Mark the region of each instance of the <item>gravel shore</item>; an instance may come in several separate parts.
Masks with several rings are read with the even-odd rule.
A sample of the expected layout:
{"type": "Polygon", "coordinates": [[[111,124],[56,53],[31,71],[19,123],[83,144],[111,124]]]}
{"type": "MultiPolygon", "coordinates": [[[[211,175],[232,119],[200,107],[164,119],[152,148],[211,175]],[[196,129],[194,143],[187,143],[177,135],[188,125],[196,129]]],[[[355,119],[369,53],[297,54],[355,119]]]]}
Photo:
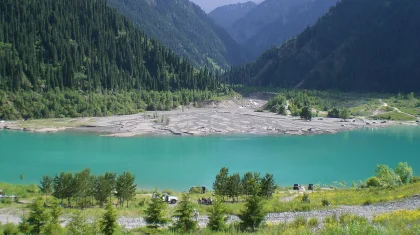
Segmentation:
{"type": "Polygon", "coordinates": [[[267,102],[266,100],[250,99],[245,99],[241,100],[232,100],[220,102],[211,102],[200,105],[201,109],[190,106],[170,111],[147,112],[133,115],[72,119],[68,121],[71,125],[71,127],[57,121],[51,128],[46,120],[43,126],[36,126],[32,127],[28,122],[22,122],[28,127],[22,128],[20,122],[10,122],[3,124],[4,128],[12,130],[22,130],[36,132],[51,132],[67,130],[74,131],[90,132],[113,137],[129,137],[143,135],[188,135],[193,136],[216,135],[233,135],[242,134],[265,135],[309,135],[334,133],[342,131],[347,131],[364,128],[381,128],[399,124],[396,122],[385,122],[364,120],[363,118],[358,118],[350,120],[344,120],[332,118],[315,118],[311,121],[307,121],[297,117],[277,115],[278,114],[267,112],[255,112],[256,109],[264,106],[267,102]]]}

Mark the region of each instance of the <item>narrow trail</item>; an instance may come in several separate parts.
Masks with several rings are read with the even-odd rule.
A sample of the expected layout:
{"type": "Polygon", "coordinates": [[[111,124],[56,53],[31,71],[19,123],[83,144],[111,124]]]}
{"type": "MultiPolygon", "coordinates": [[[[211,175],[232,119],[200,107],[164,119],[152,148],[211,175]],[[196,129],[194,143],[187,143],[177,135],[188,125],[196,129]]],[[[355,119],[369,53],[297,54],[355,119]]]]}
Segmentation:
{"type": "Polygon", "coordinates": [[[381,100],[383,99],[379,99],[379,102],[382,103],[381,106],[380,106],[373,112],[373,116],[375,116],[379,114],[389,113],[390,112],[382,111],[381,112],[381,108],[385,107],[389,107],[389,108],[393,109],[393,111],[407,115],[412,117],[418,119],[416,116],[402,111],[398,108],[390,106],[386,103],[381,100]]]}

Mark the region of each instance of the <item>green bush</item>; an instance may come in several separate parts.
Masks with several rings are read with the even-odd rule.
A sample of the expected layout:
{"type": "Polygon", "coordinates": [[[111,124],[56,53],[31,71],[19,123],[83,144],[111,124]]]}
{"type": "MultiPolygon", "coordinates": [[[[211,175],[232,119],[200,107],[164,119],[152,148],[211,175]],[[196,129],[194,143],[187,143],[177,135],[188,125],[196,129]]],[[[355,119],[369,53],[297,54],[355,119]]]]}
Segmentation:
{"type": "Polygon", "coordinates": [[[314,218],[309,219],[308,224],[309,226],[314,227],[318,226],[319,224],[319,223],[318,219],[314,217],[314,218]]]}
{"type": "Polygon", "coordinates": [[[377,187],[381,186],[380,183],[379,179],[378,178],[374,176],[374,177],[369,178],[366,182],[367,187],[377,187]]]}
{"type": "Polygon", "coordinates": [[[19,231],[18,226],[11,223],[8,223],[2,226],[3,228],[3,233],[1,234],[10,235],[15,235],[19,234],[19,231]]]}
{"type": "Polygon", "coordinates": [[[302,197],[302,203],[310,203],[311,202],[310,197],[308,193],[304,193],[302,197]]]}
{"type": "Polygon", "coordinates": [[[324,218],[323,222],[326,224],[334,224],[338,223],[338,219],[336,214],[333,215],[329,216],[328,216],[325,218],[324,218]]]}
{"type": "Polygon", "coordinates": [[[366,200],[363,204],[364,206],[368,206],[373,204],[372,200],[370,199],[366,200]]]}
{"type": "Polygon", "coordinates": [[[3,198],[0,200],[1,204],[9,205],[12,204],[13,200],[9,198],[3,198]]]}
{"type": "Polygon", "coordinates": [[[367,219],[359,216],[348,214],[344,214],[339,217],[339,220],[342,225],[343,224],[360,223],[367,223],[368,221],[367,219]]]}
{"type": "Polygon", "coordinates": [[[307,223],[307,219],[305,217],[300,216],[296,217],[296,218],[292,224],[293,227],[297,227],[296,228],[305,226],[307,223]]]}
{"type": "Polygon", "coordinates": [[[329,200],[327,199],[323,199],[322,202],[322,206],[327,207],[325,206],[330,206],[331,204],[329,200]]]}

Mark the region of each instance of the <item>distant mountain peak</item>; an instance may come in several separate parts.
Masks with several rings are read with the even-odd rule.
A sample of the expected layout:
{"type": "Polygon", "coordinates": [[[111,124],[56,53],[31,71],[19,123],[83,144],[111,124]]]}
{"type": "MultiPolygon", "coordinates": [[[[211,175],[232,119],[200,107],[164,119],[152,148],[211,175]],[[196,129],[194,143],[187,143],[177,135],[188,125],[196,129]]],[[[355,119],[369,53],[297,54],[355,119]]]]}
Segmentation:
{"type": "Polygon", "coordinates": [[[216,23],[225,28],[229,28],[230,27],[238,20],[243,17],[249,12],[256,7],[259,5],[252,1],[249,1],[244,3],[231,4],[219,7],[209,13],[209,15],[216,23]]]}
{"type": "Polygon", "coordinates": [[[254,3],[256,2],[251,1],[247,1],[249,2],[242,3],[230,4],[222,6],[219,7],[211,12],[223,9],[228,9],[232,10],[236,9],[251,8],[251,9],[258,5],[258,4],[254,3]]]}

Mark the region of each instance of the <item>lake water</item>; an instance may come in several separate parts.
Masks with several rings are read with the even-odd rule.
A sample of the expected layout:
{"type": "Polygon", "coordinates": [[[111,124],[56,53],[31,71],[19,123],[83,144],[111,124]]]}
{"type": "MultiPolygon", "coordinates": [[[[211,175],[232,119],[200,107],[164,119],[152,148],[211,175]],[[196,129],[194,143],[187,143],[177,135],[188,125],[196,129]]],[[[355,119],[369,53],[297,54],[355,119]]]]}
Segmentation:
{"type": "Polygon", "coordinates": [[[98,136],[90,134],[63,132],[51,134],[45,134],[0,130],[0,182],[19,183],[38,183],[41,177],[47,174],[52,176],[62,171],[76,172],[88,167],[97,175],[108,171],[120,173],[124,171],[130,171],[136,175],[136,182],[139,188],[150,189],[157,187],[161,189],[187,190],[192,186],[211,186],[218,171],[224,166],[229,167],[230,172],[238,172],[242,174],[247,171],[266,173],[273,173],[278,184],[286,186],[296,183],[304,184],[311,183],[331,184],[332,182],[346,180],[349,186],[352,181],[364,180],[374,174],[376,164],[387,164],[393,167],[399,162],[408,162],[418,173],[420,169],[420,127],[393,127],[385,129],[367,129],[328,135],[302,136],[226,136],[192,137],[167,136],[159,137],[115,138],[98,136]],[[24,180],[19,179],[20,174],[24,174],[24,180]]]}

